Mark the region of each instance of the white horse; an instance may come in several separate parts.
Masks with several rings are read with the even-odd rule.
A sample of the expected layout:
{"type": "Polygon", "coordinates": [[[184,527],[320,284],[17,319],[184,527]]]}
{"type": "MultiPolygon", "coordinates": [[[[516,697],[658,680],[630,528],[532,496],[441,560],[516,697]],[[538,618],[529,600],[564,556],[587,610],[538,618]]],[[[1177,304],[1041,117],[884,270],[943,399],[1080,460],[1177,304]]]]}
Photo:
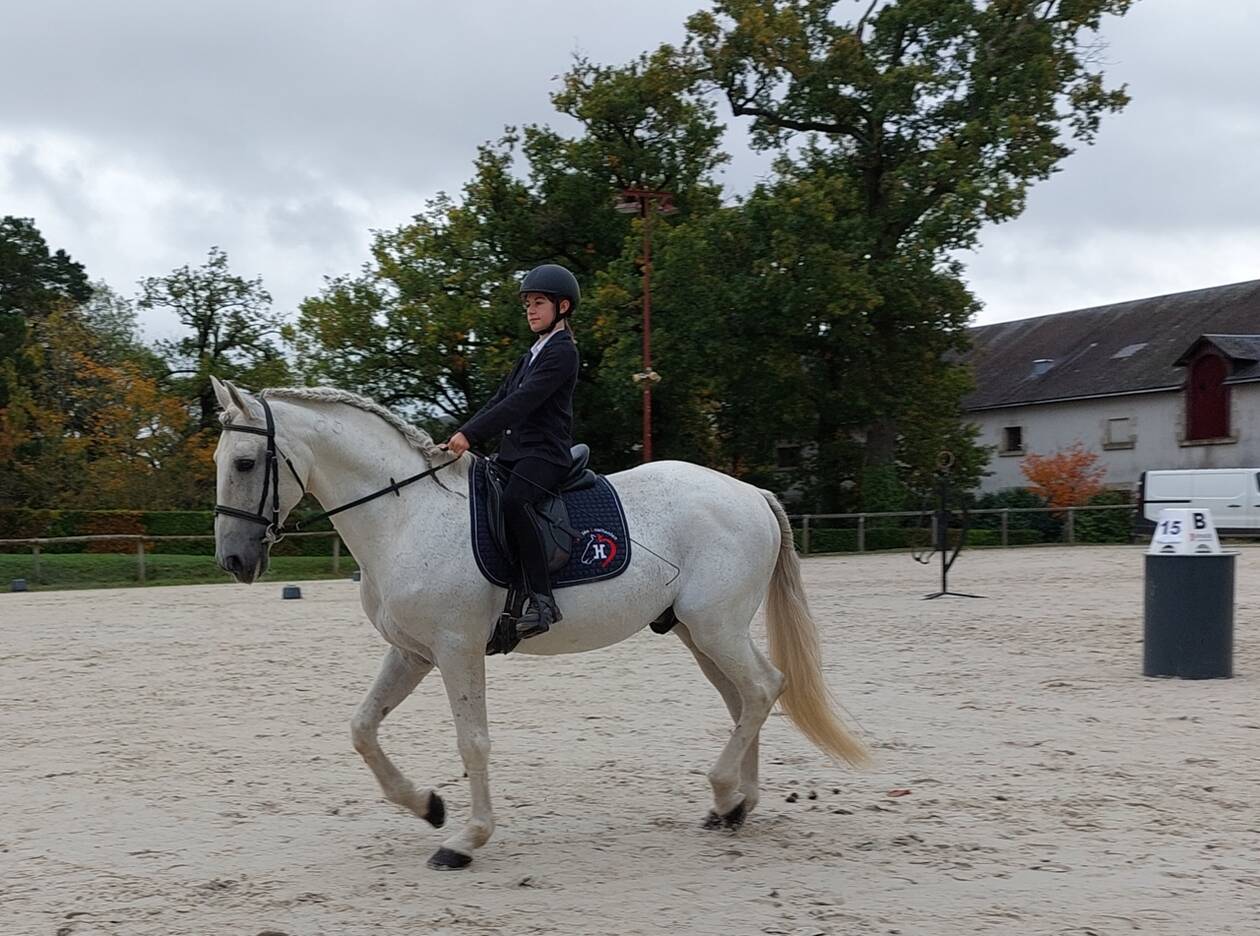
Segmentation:
{"type": "MultiPolygon", "coordinates": [[[[817,632],[805,599],[788,518],[775,496],[719,472],[684,462],[661,460],[608,476],[620,496],[633,538],[678,566],[641,549],[621,576],[563,590],[563,622],[518,646],[519,653],[545,655],[593,650],[627,639],[672,607],[678,622],[673,629],[724,699],[736,727],[708,775],[714,795],[706,828],[737,828],[758,802],[758,734],[775,701],[821,751],[856,764],[865,759],[864,746],[844,727],[822,677],[817,632]],[[750,639],[750,623],[765,598],[770,661],[750,639]]],[[[495,830],[488,775],[489,740],[485,694],[485,646],[506,594],[482,577],[470,552],[468,488],[472,457],[466,454],[419,482],[336,515],[335,527],[361,567],[361,606],[389,646],[378,675],[351,721],[353,743],[377,778],[385,797],[438,827],[445,821],[445,805],[433,789],[416,789],[386,756],[376,739],[379,725],[436,665],[443,677],[471,790],[471,820],[428,860],[432,868],[463,868],[495,830]]],[[[274,534],[270,521],[283,519],[307,490],[327,509],[349,502],[423,468],[453,461],[428,435],[367,398],[330,388],[270,389],[257,397],[215,380],[224,425],[246,430],[223,432],[216,450],[218,503],[229,511],[215,519],[216,560],[240,582],[253,582],[265,571],[274,534]],[[269,443],[286,465],[267,467],[269,443]]]]}

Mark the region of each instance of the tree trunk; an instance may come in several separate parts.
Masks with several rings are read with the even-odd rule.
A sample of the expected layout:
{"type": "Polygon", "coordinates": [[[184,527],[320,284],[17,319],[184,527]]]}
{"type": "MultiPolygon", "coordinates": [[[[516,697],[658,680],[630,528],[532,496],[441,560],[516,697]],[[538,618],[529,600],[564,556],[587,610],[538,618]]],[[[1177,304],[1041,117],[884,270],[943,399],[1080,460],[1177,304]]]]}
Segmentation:
{"type": "Polygon", "coordinates": [[[200,429],[218,429],[217,408],[217,400],[211,385],[207,379],[198,395],[200,409],[199,424],[200,429]]]}

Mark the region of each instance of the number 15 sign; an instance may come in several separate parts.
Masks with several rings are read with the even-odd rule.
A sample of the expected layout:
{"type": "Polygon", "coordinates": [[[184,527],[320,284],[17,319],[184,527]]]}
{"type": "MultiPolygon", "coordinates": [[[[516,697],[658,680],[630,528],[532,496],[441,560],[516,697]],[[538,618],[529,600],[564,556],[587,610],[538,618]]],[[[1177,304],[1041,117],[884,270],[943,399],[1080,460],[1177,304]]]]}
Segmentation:
{"type": "Polygon", "coordinates": [[[1210,511],[1187,509],[1163,509],[1161,513],[1147,554],[1172,555],[1220,554],[1221,549],[1210,511]]]}

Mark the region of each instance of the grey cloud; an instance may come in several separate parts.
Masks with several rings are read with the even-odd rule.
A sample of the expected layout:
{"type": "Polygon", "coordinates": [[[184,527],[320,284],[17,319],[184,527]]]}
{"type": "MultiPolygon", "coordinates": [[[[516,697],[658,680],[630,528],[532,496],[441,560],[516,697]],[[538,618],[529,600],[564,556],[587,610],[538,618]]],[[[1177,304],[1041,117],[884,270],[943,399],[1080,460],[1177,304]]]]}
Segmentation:
{"type": "MultiPolygon", "coordinates": [[[[410,218],[436,190],[457,191],[467,177],[476,146],[509,125],[543,121],[566,128],[547,100],[575,50],[603,62],[621,62],[683,34],[682,21],[703,1],[647,0],[615,5],[584,0],[468,0],[457,5],[378,0],[347,4],[229,0],[204,5],[137,0],[96,3],[46,0],[5,6],[0,86],[21,91],[0,96],[0,141],[60,138],[81,142],[75,163],[41,157],[36,146],[12,148],[0,174],[0,199],[34,214],[49,238],[125,291],[135,278],[201,260],[210,244],[222,244],[241,273],[261,272],[281,309],[318,290],[323,275],[351,272],[365,259],[370,228],[389,228],[410,218]],[[154,182],[149,201],[94,185],[107,166],[154,182]]],[[[1222,231],[1246,240],[1260,211],[1260,190],[1251,167],[1260,145],[1260,118],[1252,100],[1260,76],[1253,50],[1260,14],[1255,0],[1140,0],[1125,19],[1107,22],[1104,61],[1111,81],[1127,83],[1134,101],[1126,113],[1105,119],[1096,147],[1083,148],[1031,194],[1027,212],[1015,222],[984,232],[982,253],[966,256],[975,292],[1007,318],[1062,300],[1062,308],[1212,283],[1240,268],[1192,245],[1220,244],[1222,231]],[[1135,250],[1161,257],[1160,263],[1133,262],[1135,250]]],[[[724,176],[732,191],[745,191],[767,170],[767,157],[746,151],[745,125],[721,106],[734,159],[724,176]]]]}
{"type": "Polygon", "coordinates": [[[72,164],[54,169],[40,162],[35,149],[30,146],[24,146],[0,161],[0,171],[7,180],[7,186],[45,200],[68,219],[81,226],[95,222],[99,216],[86,192],[85,175],[82,168],[72,164]]]}
{"type": "Polygon", "coordinates": [[[0,80],[13,87],[19,77],[36,78],[39,93],[4,96],[0,119],[11,126],[62,127],[123,147],[163,154],[174,170],[194,181],[227,180],[248,190],[290,194],[304,187],[305,176],[350,181],[369,192],[406,187],[427,191],[457,186],[478,143],[499,133],[503,125],[554,119],[547,97],[576,47],[600,58],[621,59],[681,31],[682,10],[665,0],[650,0],[626,8],[571,2],[480,2],[438,5],[379,1],[340,5],[293,2],[182,4],[137,0],[128,3],[88,4],[55,1],[17,6],[6,14],[6,32],[15,39],[0,66],[0,80]]]}
{"type": "Polygon", "coordinates": [[[350,234],[355,219],[349,211],[331,198],[322,197],[313,199],[271,205],[266,212],[266,229],[273,240],[281,247],[302,247],[314,249],[345,248],[353,239],[350,234]]]}

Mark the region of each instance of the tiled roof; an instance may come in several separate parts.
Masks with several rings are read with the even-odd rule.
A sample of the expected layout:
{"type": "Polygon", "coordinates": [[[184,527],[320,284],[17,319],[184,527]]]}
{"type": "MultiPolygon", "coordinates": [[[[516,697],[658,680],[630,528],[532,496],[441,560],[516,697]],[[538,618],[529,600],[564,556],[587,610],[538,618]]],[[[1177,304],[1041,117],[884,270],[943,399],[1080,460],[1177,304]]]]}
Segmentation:
{"type": "Polygon", "coordinates": [[[1260,280],[973,328],[970,333],[973,348],[962,357],[975,368],[976,389],[963,403],[971,410],[1049,401],[1177,388],[1184,384],[1185,370],[1175,364],[1202,338],[1210,341],[1235,362],[1229,383],[1260,379],[1260,280]]]}

